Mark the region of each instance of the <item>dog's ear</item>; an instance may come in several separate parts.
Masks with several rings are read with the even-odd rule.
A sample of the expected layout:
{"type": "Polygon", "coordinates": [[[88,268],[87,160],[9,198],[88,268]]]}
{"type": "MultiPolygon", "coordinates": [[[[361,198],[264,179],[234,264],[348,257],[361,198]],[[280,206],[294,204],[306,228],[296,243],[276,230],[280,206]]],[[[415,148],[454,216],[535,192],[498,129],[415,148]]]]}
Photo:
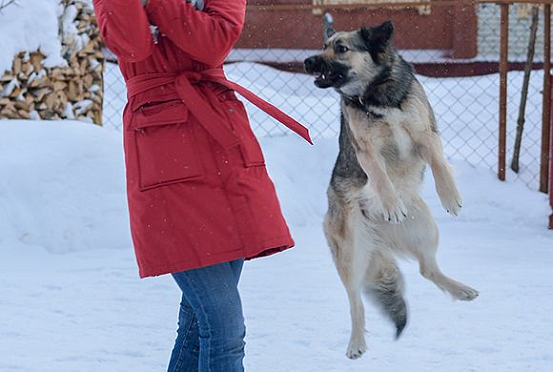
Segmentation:
{"type": "Polygon", "coordinates": [[[324,42],[326,43],[329,38],[336,33],[335,29],[333,28],[334,20],[332,16],[329,12],[328,12],[324,14],[323,23],[323,32],[324,42]]]}
{"type": "Polygon", "coordinates": [[[373,29],[373,30],[375,38],[383,43],[389,43],[391,40],[393,36],[394,32],[394,26],[392,22],[393,21],[388,20],[373,29]]]}
{"type": "Polygon", "coordinates": [[[336,33],[336,30],[334,28],[330,27],[326,28],[325,27],[324,34],[324,41],[326,42],[330,37],[336,33]]]}
{"type": "Polygon", "coordinates": [[[394,27],[392,22],[389,20],[376,27],[365,27],[360,30],[361,36],[367,44],[378,45],[384,47],[390,44],[394,31],[394,27]]]}

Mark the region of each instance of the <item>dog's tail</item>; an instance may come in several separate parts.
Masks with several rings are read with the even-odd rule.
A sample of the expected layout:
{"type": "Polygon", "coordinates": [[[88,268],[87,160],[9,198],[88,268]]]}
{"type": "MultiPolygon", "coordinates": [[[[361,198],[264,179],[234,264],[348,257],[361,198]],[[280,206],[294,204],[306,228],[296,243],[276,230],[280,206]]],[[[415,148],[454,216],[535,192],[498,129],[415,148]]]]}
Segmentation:
{"type": "Polygon", "coordinates": [[[392,257],[387,257],[380,253],[375,253],[372,258],[366,275],[365,290],[366,295],[380,307],[386,317],[387,317],[396,325],[396,339],[399,338],[407,323],[407,316],[408,312],[406,303],[403,296],[403,292],[404,286],[403,277],[395,261],[392,257]]]}

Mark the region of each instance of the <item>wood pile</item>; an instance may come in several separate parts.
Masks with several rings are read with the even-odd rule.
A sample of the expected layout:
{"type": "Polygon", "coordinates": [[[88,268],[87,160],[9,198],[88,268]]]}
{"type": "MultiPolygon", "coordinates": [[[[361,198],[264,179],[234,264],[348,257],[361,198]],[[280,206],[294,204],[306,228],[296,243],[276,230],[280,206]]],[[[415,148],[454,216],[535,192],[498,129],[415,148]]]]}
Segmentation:
{"type": "Polygon", "coordinates": [[[87,0],[61,0],[65,8],[60,20],[60,38],[62,45],[62,55],[67,62],[67,66],[47,68],[42,65],[45,57],[40,50],[23,52],[15,56],[11,70],[0,76],[0,119],[71,119],[87,121],[102,125],[103,81],[105,58],[101,51],[102,43],[93,12],[87,0]]]}

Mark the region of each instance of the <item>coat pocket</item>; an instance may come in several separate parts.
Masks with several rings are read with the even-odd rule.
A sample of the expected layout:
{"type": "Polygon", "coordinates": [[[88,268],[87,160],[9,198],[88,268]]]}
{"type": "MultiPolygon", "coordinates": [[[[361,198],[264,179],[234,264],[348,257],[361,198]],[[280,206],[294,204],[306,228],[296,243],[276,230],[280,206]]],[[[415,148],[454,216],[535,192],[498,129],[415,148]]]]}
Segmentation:
{"type": "Polygon", "coordinates": [[[174,100],[141,107],[133,112],[129,129],[133,131],[137,156],[138,177],[141,191],[201,177],[203,173],[196,146],[193,128],[188,121],[188,110],[181,100],[174,100]]]}
{"type": "Polygon", "coordinates": [[[242,102],[238,100],[232,91],[227,91],[219,97],[226,110],[226,114],[232,126],[232,129],[239,138],[241,143],[241,151],[245,166],[247,167],[264,166],[265,164],[265,160],[260,145],[251,128],[245,108],[242,102]]]}

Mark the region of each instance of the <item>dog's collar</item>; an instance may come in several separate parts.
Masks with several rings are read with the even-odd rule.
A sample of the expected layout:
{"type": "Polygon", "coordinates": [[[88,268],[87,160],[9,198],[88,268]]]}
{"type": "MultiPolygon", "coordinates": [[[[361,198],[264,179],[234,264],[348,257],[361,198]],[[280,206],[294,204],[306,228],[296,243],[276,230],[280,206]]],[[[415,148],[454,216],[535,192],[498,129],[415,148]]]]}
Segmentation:
{"type": "Polygon", "coordinates": [[[367,116],[371,116],[378,119],[383,117],[383,115],[378,113],[366,106],[366,105],[363,101],[363,97],[361,96],[344,96],[349,103],[361,109],[366,112],[367,116]]]}
{"type": "Polygon", "coordinates": [[[353,96],[343,95],[344,98],[351,104],[353,104],[357,106],[365,107],[362,96],[353,96]]]}

